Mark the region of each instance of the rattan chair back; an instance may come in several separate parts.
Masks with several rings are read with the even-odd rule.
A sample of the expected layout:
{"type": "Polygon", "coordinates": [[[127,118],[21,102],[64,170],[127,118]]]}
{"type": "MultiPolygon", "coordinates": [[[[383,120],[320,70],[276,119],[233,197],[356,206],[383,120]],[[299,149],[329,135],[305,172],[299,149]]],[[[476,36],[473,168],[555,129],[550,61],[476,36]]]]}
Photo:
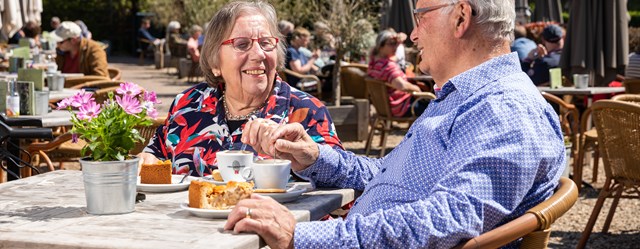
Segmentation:
{"type": "Polygon", "coordinates": [[[155,119],[154,118],[153,124],[149,126],[144,126],[138,127],[136,128],[140,134],[145,140],[144,142],[136,143],[136,145],[130,152],[130,154],[135,155],[143,151],[143,150],[149,143],[151,139],[155,134],[158,127],[165,124],[166,117],[159,117],[155,119]]]}
{"type": "Polygon", "coordinates": [[[640,198],[640,105],[614,100],[602,100],[592,104],[592,117],[597,128],[599,152],[603,159],[606,178],[605,183],[600,192],[594,208],[577,247],[584,248],[589,238],[606,198],[614,198],[603,227],[603,233],[607,233],[620,198],[640,198]]]}
{"type": "Polygon", "coordinates": [[[491,230],[456,247],[464,249],[498,248],[521,238],[523,239],[519,248],[547,248],[548,241],[551,230],[551,225],[571,208],[577,200],[578,195],[578,191],[574,182],[567,178],[562,177],[555,192],[550,198],[528,210],[525,214],[505,224],[491,230]]]}
{"type": "Polygon", "coordinates": [[[355,98],[368,98],[368,92],[364,78],[366,77],[367,66],[363,64],[348,64],[350,65],[341,66],[340,71],[340,76],[341,92],[342,96],[351,96],[355,98]]]}
{"type": "Polygon", "coordinates": [[[618,94],[620,95],[615,95],[612,99],[612,100],[619,101],[627,102],[631,103],[640,104],[640,94],[618,94]]]}

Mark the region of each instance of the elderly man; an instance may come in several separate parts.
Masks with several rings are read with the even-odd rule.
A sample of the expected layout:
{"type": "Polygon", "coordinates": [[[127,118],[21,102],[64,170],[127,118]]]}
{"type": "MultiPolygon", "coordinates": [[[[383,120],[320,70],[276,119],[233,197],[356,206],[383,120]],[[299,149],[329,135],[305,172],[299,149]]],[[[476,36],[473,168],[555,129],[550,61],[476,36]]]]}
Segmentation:
{"type": "Polygon", "coordinates": [[[56,58],[56,63],[63,73],[82,73],[85,75],[94,75],[108,77],[108,65],[105,51],[99,44],[92,40],[88,39],[82,37],[82,30],[76,23],[69,21],[63,21],[60,25],[50,36],[53,40],[57,42],[57,46],[59,53],[56,58]]]}
{"type": "Polygon", "coordinates": [[[419,0],[414,13],[417,25],[410,37],[421,51],[420,69],[430,74],[437,84],[437,97],[414,123],[401,143],[386,157],[378,159],[356,156],[352,153],[317,144],[304,132],[305,128],[296,124],[278,125],[259,119],[247,123],[242,141],[257,149],[292,161],[292,169],[299,175],[310,179],[316,187],[334,186],[364,191],[346,218],[319,222],[296,223],[287,209],[272,199],[255,194],[249,199],[242,200],[231,212],[224,228],[238,232],[256,232],[273,248],[297,247],[304,248],[449,248],[518,217],[527,210],[551,196],[561,174],[560,167],[565,162],[563,139],[557,116],[520,67],[518,56],[510,51],[516,9],[512,0],[469,0],[465,1],[419,0]]]}

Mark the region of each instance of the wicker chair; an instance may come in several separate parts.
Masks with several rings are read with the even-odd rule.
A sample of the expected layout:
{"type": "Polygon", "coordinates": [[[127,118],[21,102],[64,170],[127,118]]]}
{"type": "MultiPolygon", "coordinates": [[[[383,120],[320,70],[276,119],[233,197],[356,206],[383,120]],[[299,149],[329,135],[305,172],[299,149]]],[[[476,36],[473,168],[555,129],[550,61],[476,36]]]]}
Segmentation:
{"type": "Polygon", "coordinates": [[[87,75],[85,76],[77,77],[65,78],[64,87],[65,88],[70,88],[76,85],[92,81],[105,80],[110,80],[112,79],[103,76],[87,75]]]}
{"type": "MultiPolygon", "coordinates": [[[[582,178],[582,169],[584,165],[584,157],[587,150],[593,150],[593,159],[592,182],[596,182],[598,177],[599,157],[600,159],[598,144],[598,134],[595,127],[589,130],[586,130],[588,126],[588,121],[592,111],[589,107],[582,115],[580,129],[579,144],[577,156],[574,165],[574,181],[579,184],[582,178]]],[[[617,101],[621,101],[640,104],[640,95],[634,94],[621,94],[613,97],[612,100],[617,101]]],[[[580,191],[580,184],[578,188],[580,191]]]]}
{"type": "Polygon", "coordinates": [[[606,178],[605,183],[600,192],[594,208],[577,247],[581,249],[585,247],[606,198],[614,197],[603,227],[603,232],[607,233],[616,208],[620,198],[640,198],[640,132],[640,106],[636,104],[610,100],[601,100],[592,105],[593,118],[597,128],[599,149],[603,159],[606,178]]]}
{"type": "Polygon", "coordinates": [[[149,142],[155,133],[158,127],[165,124],[166,117],[159,117],[157,118],[156,118],[151,126],[143,127],[139,127],[137,128],[140,134],[144,139],[145,137],[145,141],[141,143],[137,143],[135,147],[130,151],[130,154],[135,155],[141,152],[149,143],[149,142]]]}
{"type": "Polygon", "coordinates": [[[562,177],[554,194],[548,199],[532,208],[521,216],[505,224],[491,230],[460,245],[456,247],[464,249],[497,248],[519,239],[523,237],[520,248],[547,248],[548,239],[551,232],[551,225],[571,208],[577,200],[578,195],[578,191],[575,184],[568,178],[562,177]]]}
{"type": "MultiPolygon", "coordinates": [[[[565,136],[569,136],[570,140],[572,143],[571,156],[575,159],[577,155],[578,142],[579,132],[579,112],[575,105],[567,103],[558,97],[554,95],[545,92],[541,92],[542,96],[549,102],[559,105],[559,119],[565,136]]],[[[576,184],[580,184],[580,182],[576,182],[576,184]]]]}
{"type": "Polygon", "coordinates": [[[625,88],[625,92],[629,94],[640,94],[640,79],[625,79],[623,82],[623,84],[625,88]]]}
{"type": "Polygon", "coordinates": [[[300,79],[300,81],[314,81],[318,83],[313,87],[305,87],[304,84],[299,84],[299,86],[294,86],[301,90],[309,93],[321,99],[322,95],[322,87],[321,80],[315,75],[310,75],[298,73],[289,69],[285,68],[279,71],[279,75],[286,83],[288,78],[292,76],[300,79]],[[315,89],[315,93],[311,92],[315,89]]]}
{"type": "Polygon", "coordinates": [[[366,77],[367,66],[363,64],[348,64],[350,65],[341,66],[340,70],[340,74],[341,96],[351,96],[355,98],[361,98],[368,99],[368,93],[365,82],[364,78],[366,77]]]}
{"type": "MultiPolygon", "coordinates": [[[[411,124],[417,118],[414,114],[412,105],[412,116],[408,117],[396,117],[392,115],[389,97],[387,88],[392,86],[382,81],[367,77],[365,79],[367,89],[368,89],[370,101],[374,106],[376,110],[376,114],[375,118],[371,124],[371,128],[367,140],[365,147],[365,155],[369,155],[373,138],[375,131],[380,131],[381,135],[380,146],[381,148],[379,157],[383,157],[385,155],[386,147],[386,141],[388,133],[396,127],[392,127],[392,122],[407,122],[411,124]]],[[[436,97],[433,93],[426,92],[413,93],[415,99],[435,99],[436,97]]],[[[414,101],[415,104],[418,101],[414,101]]]]}
{"type": "Polygon", "coordinates": [[[114,81],[121,80],[121,76],[122,74],[120,70],[116,68],[113,68],[109,67],[108,70],[109,78],[114,81]]]}
{"type": "Polygon", "coordinates": [[[142,38],[140,38],[138,39],[138,43],[139,49],[138,47],[137,51],[139,54],[139,60],[138,64],[141,65],[143,65],[148,51],[149,50],[149,46],[154,46],[153,42],[150,41],[150,40],[142,38]]]}
{"type": "Polygon", "coordinates": [[[617,95],[616,94],[613,98],[612,96],[612,100],[616,101],[620,101],[638,104],[640,104],[640,94],[621,94],[617,95]]]}

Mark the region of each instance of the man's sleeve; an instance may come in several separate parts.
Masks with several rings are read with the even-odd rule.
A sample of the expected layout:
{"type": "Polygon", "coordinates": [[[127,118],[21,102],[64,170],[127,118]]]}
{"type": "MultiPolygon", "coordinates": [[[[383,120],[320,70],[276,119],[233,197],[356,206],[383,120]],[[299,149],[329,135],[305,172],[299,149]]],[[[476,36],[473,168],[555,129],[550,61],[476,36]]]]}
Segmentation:
{"type": "MultiPolygon", "coordinates": [[[[476,236],[520,215],[529,208],[550,196],[557,183],[558,166],[564,163],[564,148],[559,139],[544,116],[533,115],[526,110],[515,111],[503,109],[506,105],[488,105],[458,116],[459,120],[453,125],[447,155],[440,155],[452,159],[437,172],[443,176],[437,179],[424,179],[438,182],[433,188],[422,190],[430,192],[423,198],[411,201],[409,197],[398,195],[397,205],[387,209],[381,209],[365,215],[352,213],[344,220],[334,220],[318,222],[297,223],[294,234],[295,248],[449,248],[476,236]],[[472,138],[473,143],[469,144],[468,138],[472,138]],[[499,117],[493,118],[499,112],[499,117]]],[[[329,155],[321,149],[321,158],[329,155]]],[[[317,164],[311,168],[311,173],[321,165],[317,164]]],[[[331,181],[322,175],[322,181],[331,181]]],[[[420,184],[416,183],[412,188],[419,188],[420,184]]],[[[348,179],[337,179],[336,181],[348,181],[348,179]]]]}
{"type": "Polygon", "coordinates": [[[90,51],[90,60],[88,60],[89,65],[88,65],[91,70],[90,75],[95,75],[100,76],[109,77],[108,70],[108,65],[106,56],[106,52],[99,46],[96,43],[95,46],[90,46],[91,51],[90,51]]]}

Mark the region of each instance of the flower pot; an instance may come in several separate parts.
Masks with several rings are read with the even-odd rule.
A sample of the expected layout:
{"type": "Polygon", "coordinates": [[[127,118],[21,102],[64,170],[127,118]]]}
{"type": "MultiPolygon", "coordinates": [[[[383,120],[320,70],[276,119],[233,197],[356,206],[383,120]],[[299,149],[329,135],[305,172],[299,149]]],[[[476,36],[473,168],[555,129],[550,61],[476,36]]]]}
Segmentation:
{"type": "Polygon", "coordinates": [[[112,161],[100,162],[92,161],[88,158],[79,159],[82,168],[87,207],[87,212],[91,214],[101,215],[110,214],[120,214],[133,212],[135,209],[136,188],[139,158],[135,158],[123,161],[112,161]]]}

